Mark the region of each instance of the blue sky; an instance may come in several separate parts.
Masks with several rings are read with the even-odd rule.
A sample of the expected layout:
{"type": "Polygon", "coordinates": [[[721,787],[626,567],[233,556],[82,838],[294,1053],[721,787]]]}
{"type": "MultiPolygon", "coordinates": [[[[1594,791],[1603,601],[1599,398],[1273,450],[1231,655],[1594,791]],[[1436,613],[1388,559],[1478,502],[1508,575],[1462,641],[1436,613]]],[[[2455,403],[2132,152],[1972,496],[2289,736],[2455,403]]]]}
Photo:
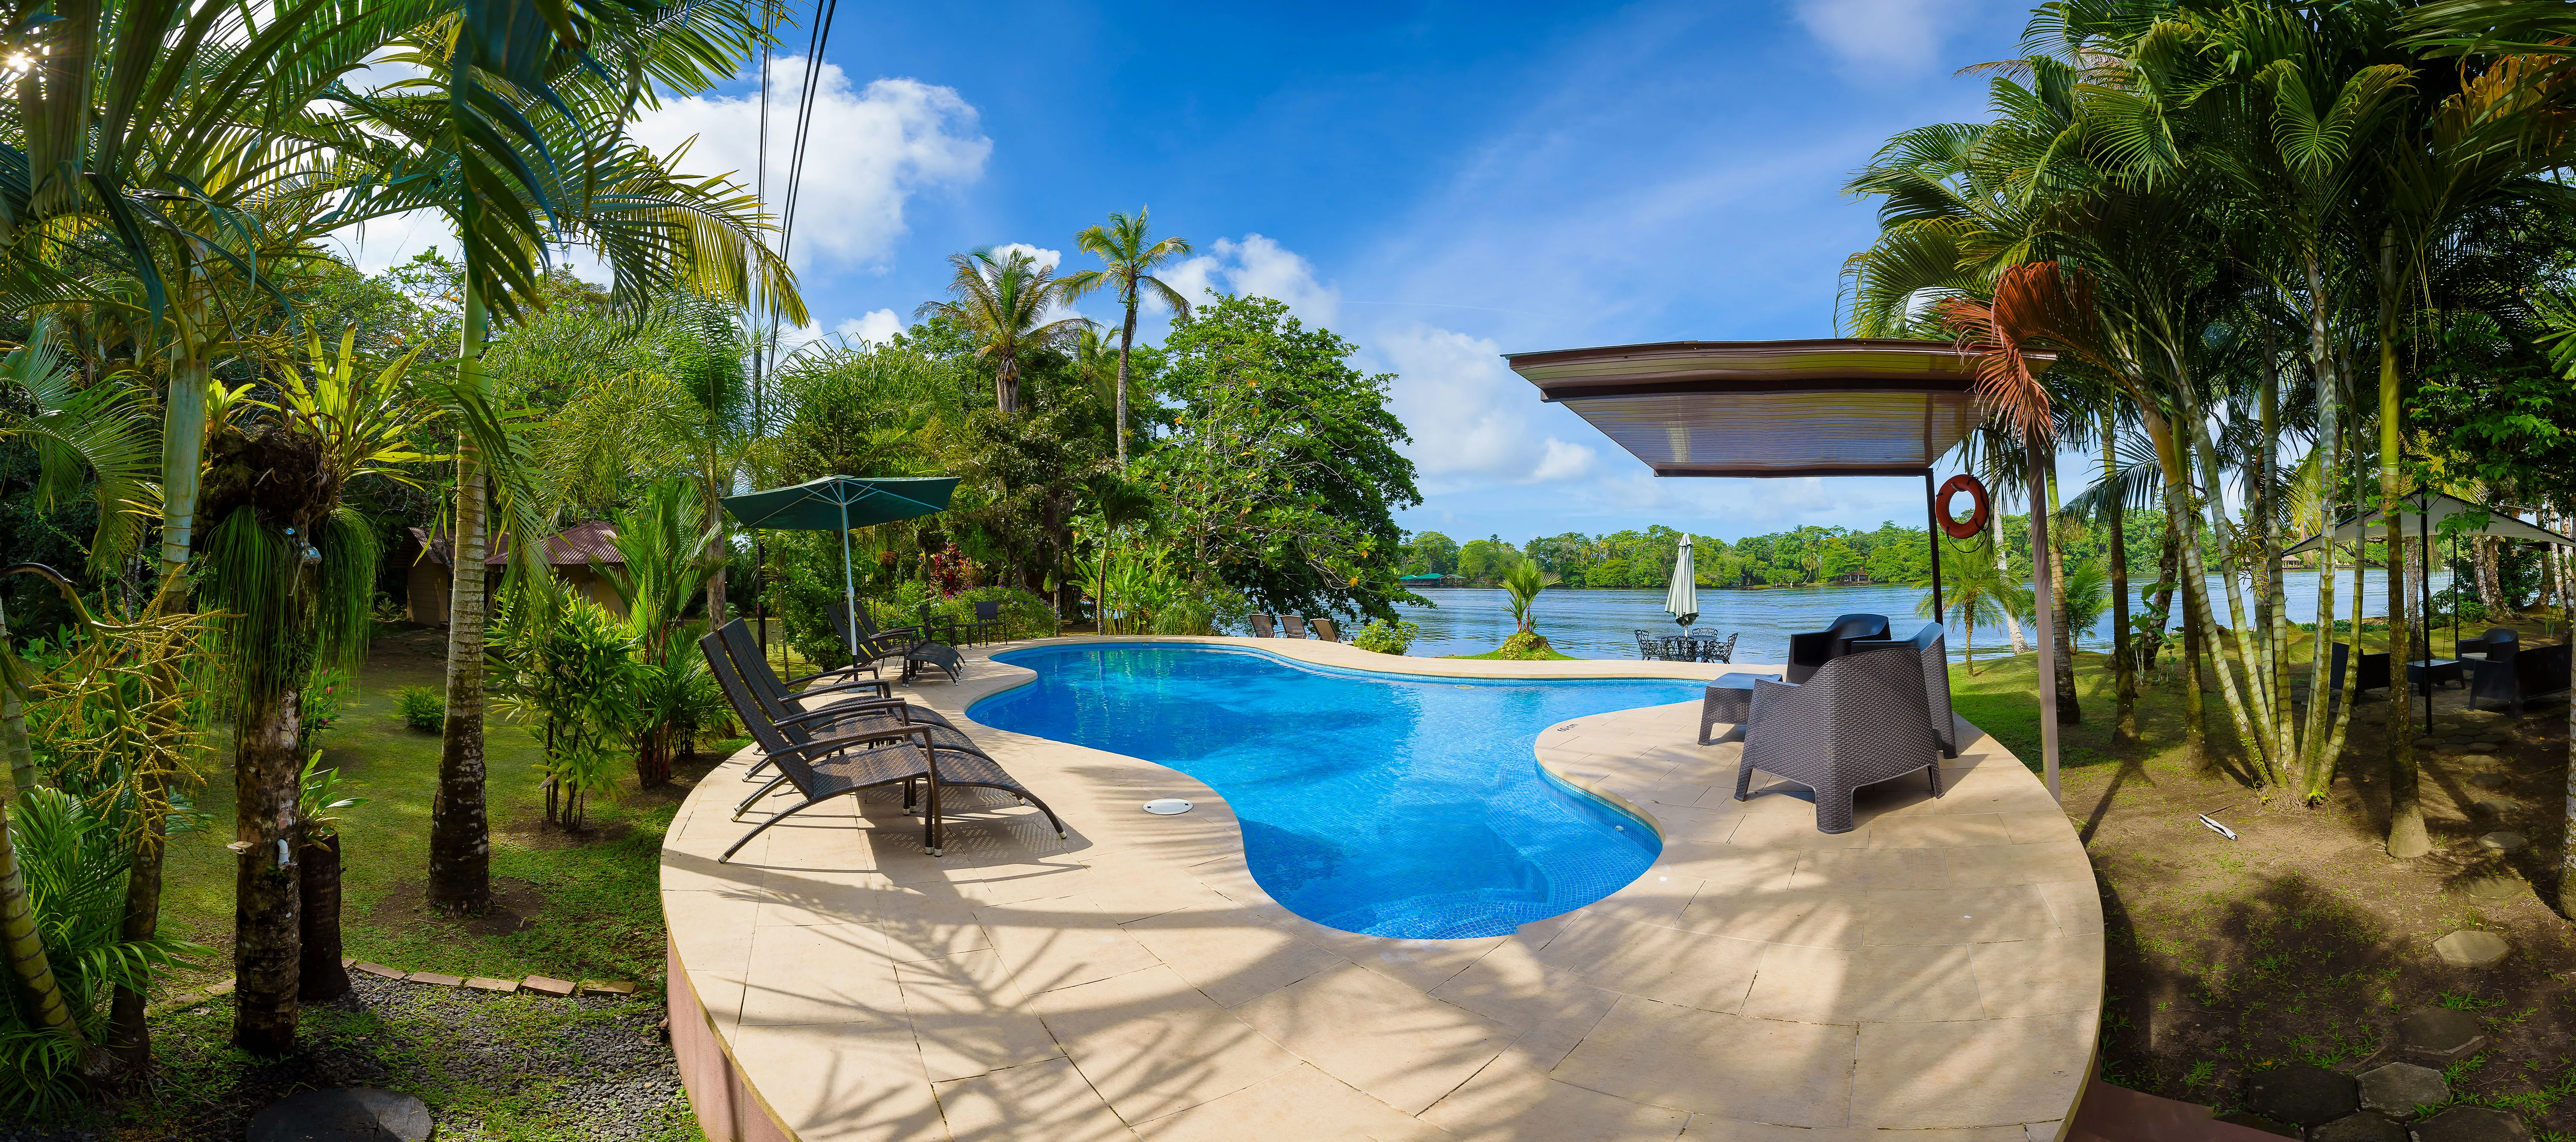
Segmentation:
{"type": "MultiPolygon", "coordinates": [[[[1466,538],[1606,531],[1663,523],[1728,538],[1791,526],[1921,520],[1920,483],[1908,480],[1758,481],[1656,479],[1568,412],[1544,404],[1498,360],[1502,352],[1680,339],[1750,339],[1831,335],[1840,263],[1873,232],[1872,207],[1840,195],[1843,179],[1895,130],[1981,114],[1984,81],[1953,74],[1964,64],[2009,57],[2028,5],[1958,0],[1785,0],[1628,6],[1407,4],[1325,6],[1016,4],[869,6],[840,14],[826,59],[796,232],[795,258],[820,332],[881,335],[943,287],[950,252],[1020,242],[1088,268],[1071,235],[1114,210],[1150,205],[1157,232],[1190,237],[1202,255],[1176,272],[1177,284],[1266,293],[1360,344],[1362,368],[1390,373],[1427,501],[1401,522],[1466,538]]],[[[747,82],[649,114],[636,134],[659,148],[696,137],[687,165],[702,173],[753,168],[757,115],[747,82]]],[[[775,155],[801,62],[776,70],[775,155]]],[[[366,263],[405,257],[399,233],[372,237],[366,263]]]]}

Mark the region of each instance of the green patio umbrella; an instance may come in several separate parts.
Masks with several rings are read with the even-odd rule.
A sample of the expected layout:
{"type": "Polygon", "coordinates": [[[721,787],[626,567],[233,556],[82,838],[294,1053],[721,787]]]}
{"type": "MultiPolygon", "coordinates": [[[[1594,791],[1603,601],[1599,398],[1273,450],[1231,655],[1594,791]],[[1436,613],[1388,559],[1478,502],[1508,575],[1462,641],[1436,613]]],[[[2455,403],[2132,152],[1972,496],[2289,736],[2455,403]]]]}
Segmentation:
{"type": "MultiPolygon", "coordinates": [[[[743,527],[789,530],[836,530],[841,532],[844,559],[845,601],[854,617],[857,613],[849,529],[933,514],[946,509],[960,478],[947,476],[862,478],[833,475],[786,487],[727,497],[720,502],[743,527]]],[[[844,627],[845,640],[855,638],[854,625],[844,627]]]]}

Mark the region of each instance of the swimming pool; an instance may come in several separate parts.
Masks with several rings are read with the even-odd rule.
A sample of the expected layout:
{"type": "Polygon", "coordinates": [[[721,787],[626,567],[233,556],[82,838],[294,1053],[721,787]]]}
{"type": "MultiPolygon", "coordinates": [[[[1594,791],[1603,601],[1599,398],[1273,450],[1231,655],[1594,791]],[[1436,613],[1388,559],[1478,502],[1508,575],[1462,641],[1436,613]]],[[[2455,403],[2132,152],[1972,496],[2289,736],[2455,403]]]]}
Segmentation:
{"type": "Polygon", "coordinates": [[[1531,749],[1538,731],[1571,718],[1698,698],[1701,684],[1675,680],[1470,680],[1359,672],[1295,663],[1258,651],[1164,644],[1097,644],[1032,648],[993,657],[1037,672],[1036,681],[977,702],[968,713],[982,724],[1151,760],[1186,773],[1223,793],[1241,821],[1250,873],[1280,904],[1318,923],[1361,934],[1415,938],[1462,938],[1502,934],[1601,899],[1646,871],[1661,843],[1647,825],[1543,772],[1531,749]]]}

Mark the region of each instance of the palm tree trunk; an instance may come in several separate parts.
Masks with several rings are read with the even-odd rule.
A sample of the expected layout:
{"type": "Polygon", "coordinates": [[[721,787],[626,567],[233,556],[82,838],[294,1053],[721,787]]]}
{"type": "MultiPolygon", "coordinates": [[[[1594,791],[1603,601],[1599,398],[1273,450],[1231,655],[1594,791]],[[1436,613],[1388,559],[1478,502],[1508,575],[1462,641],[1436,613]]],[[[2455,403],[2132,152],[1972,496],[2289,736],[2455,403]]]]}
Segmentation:
{"type": "Polygon", "coordinates": [[[298,824],[297,699],[292,691],[244,699],[236,717],[236,920],[234,958],[237,979],[233,1043],[256,1055],[280,1056],[295,1050],[298,1019],[300,862],[294,846],[301,834],[298,824]]]}
{"type": "MultiPolygon", "coordinates": [[[[2058,527],[2046,525],[2047,551],[2050,562],[2049,595],[2052,641],[2055,645],[2054,684],[2057,692],[2056,721],[2062,725],[2081,723],[2081,713],[2076,688],[2074,654],[2075,634],[2069,621],[2065,588],[2065,540],[2058,527]]],[[[2060,504],[2052,449],[2044,474],[2048,523],[2052,523],[2060,504]]]]}
{"type": "MultiPolygon", "coordinates": [[[[7,811],[16,804],[21,791],[35,786],[32,749],[19,693],[0,666],[0,749],[5,749],[12,782],[0,799],[0,953],[7,957],[22,1011],[30,1013],[30,1022],[80,1047],[85,1039],[69,1012],[33,919],[32,901],[17,862],[7,811]]],[[[0,607],[0,664],[15,665],[7,650],[8,629],[5,607],[0,607]]]]}
{"type": "MultiPolygon", "coordinates": [[[[2114,494],[2105,505],[2104,520],[2109,532],[2107,548],[2112,610],[2112,650],[2116,704],[2115,745],[2133,744],[2138,736],[2136,710],[2137,680],[2130,626],[2130,593],[2125,542],[2125,498],[2114,494]]],[[[2099,412],[2099,428],[2103,449],[2103,471],[2106,487],[2117,477],[2116,418],[2107,399],[2099,412]]]]}
{"type": "MultiPolygon", "coordinates": [[[[2008,634],[2012,653],[2016,655],[2028,653],[2030,649],[2011,607],[2005,599],[1999,598],[1997,608],[2008,634]]],[[[1994,525],[1997,541],[1989,545],[1993,551],[1997,584],[2008,587],[2011,581],[2005,544],[2000,541],[2001,522],[1998,518],[1994,525]]]]}
{"type": "MultiPolygon", "coordinates": [[[[711,554],[717,562],[716,571],[705,587],[705,600],[708,629],[713,630],[726,622],[726,594],[727,590],[725,560],[731,549],[728,543],[718,542],[711,554]]],[[[705,529],[713,531],[722,527],[722,510],[718,488],[718,473],[709,472],[704,484],[705,529]]]]}
{"type": "Polygon", "coordinates": [[[1117,462],[1122,473],[1128,465],[1130,355],[1137,321],[1138,301],[1135,284],[1131,279],[1125,300],[1125,314],[1121,337],[1115,400],[1117,462]]]}
{"type": "Polygon", "coordinates": [[[1018,405],[1018,362],[1015,357],[1004,356],[997,362],[995,379],[996,407],[1001,414],[1008,416],[1016,412],[1018,405]]]}
{"type": "MultiPolygon", "coordinates": [[[[488,826],[485,785],[484,695],[483,691],[486,533],[486,476],[475,440],[469,432],[460,436],[457,455],[456,525],[451,543],[450,627],[439,783],[433,798],[430,846],[429,897],[433,907],[450,913],[477,914],[490,907],[488,826]]],[[[469,270],[459,369],[460,386],[486,391],[481,362],[487,316],[469,270]]]]}
{"type": "Polygon", "coordinates": [[[335,832],[313,838],[310,828],[298,851],[301,859],[298,999],[309,1003],[333,1000],[350,991],[351,983],[343,963],[343,944],[340,918],[342,854],[341,837],[335,832]]]}
{"type": "Polygon", "coordinates": [[[2412,659],[2404,570],[2404,522],[2399,500],[2405,494],[2399,463],[2402,445],[2399,381],[2392,298],[2384,302],[2380,333],[2379,419],[2380,479],[2391,566],[2386,578],[2389,595],[2389,643],[2392,653],[2392,677],[2397,699],[2388,703],[2386,730],[2389,751],[2391,812],[2386,850],[2397,859],[2419,858],[2432,850],[2419,801],[2419,775],[2411,730],[2412,688],[2405,679],[2405,664],[2412,659]]]}

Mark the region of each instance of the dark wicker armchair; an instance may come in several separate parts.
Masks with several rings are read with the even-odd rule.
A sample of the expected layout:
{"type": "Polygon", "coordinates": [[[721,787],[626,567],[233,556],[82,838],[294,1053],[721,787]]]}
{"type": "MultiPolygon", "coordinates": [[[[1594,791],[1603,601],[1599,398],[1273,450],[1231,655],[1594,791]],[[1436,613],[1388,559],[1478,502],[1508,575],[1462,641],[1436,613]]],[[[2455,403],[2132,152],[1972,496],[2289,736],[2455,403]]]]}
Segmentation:
{"type": "Polygon", "coordinates": [[[1812,788],[1818,828],[1823,833],[1847,833],[1854,828],[1853,795],[1858,788],[1925,770],[1934,797],[1942,795],[1938,738],[1931,723],[1920,655],[1895,646],[1842,655],[1822,664],[1803,685],[1756,680],[1735,795],[1738,800],[1748,799],[1751,774],[1758,769],[1812,788]]]}
{"type": "Polygon", "coordinates": [[[1855,654],[1882,648],[1904,649],[1916,655],[1921,662],[1929,719],[1945,758],[1957,757],[1956,730],[1947,671],[1945,629],[1941,624],[1927,623],[1912,638],[1904,640],[1856,640],[1849,644],[1849,653],[1855,654]]]}
{"type": "Polygon", "coordinates": [[[2499,659],[2491,653],[2487,660],[2465,660],[2470,676],[2470,708],[2481,702],[2504,702],[2515,715],[2520,715],[2525,700],[2565,691],[2570,685],[2570,645],[2564,643],[2520,650],[2499,659]]]}
{"type": "Polygon", "coordinates": [[[1784,675],[1789,683],[1803,683],[1826,663],[1849,653],[1849,644],[1856,640],[1882,640],[1888,637],[1888,621],[1884,615],[1853,613],[1840,616],[1825,630],[1790,635],[1789,653],[1784,675]]]}
{"type": "Polygon", "coordinates": [[[2519,650],[2519,635],[2508,628],[2490,628],[2477,639],[2456,643],[2454,657],[2461,657],[2473,654],[2482,654],[2488,661],[2498,661],[2510,658],[2519,650]]]}
{"type": "MultiPolygon", "coordinates": [[[[2392,685],[2391,656],[2385,652],[2360,654],[2359,659],[2359,676],[2354,683],[2356,695],[2375,689],[2387,689],[2392,685]]],[[[2331,654],[2329,690],[2330,694],[2341,694],[2344,685],[2345,673],[2353,651],[2349,644],[2335,643],[2331,654]]]]}

